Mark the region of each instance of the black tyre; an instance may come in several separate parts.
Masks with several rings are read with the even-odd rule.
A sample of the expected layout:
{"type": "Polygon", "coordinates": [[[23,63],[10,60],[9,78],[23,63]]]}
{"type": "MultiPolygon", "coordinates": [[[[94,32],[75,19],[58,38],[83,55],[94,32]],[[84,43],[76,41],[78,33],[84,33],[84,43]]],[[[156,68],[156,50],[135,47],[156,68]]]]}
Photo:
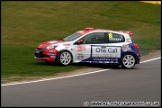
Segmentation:
{"type": "Polygon", "coordinates": [[[129,68],[129,69],[134,67],[136,62],[135,57],[131,54],[127,54],[125,55],[124,55],[122,59],[121,64],[123,68],[129,68]]]}
{"type": "Polygon", "coordinates": [[[62,51],[58,54],[57,58],[57,62],[60,64],[65,66],[70,64],[72,60],[72,56],[70,52],[68,51],[62,51]]]}

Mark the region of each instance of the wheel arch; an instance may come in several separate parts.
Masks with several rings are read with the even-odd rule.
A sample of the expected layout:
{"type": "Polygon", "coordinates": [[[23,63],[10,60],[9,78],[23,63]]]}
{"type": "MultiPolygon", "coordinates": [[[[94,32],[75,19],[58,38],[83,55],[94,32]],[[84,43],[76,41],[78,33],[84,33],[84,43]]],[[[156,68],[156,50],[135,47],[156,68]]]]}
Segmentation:
{"type": "MultiPolygon", "coordinates": [[[[73,62],[73,56],[72,52],[66,49],[62,49],[64,50],[60,50],[56,56],[57,60],[59,55],[59,54],[63,52],[65,52],[65,51],[70,53],[72,58],[71,62],[73,62]]],[[[58,60],[57,61],[58,63],[58,60]]]]}
{"type": "MultiPolygon", "coordinates": [[[[125,57],[124,56],[129,54],[134,56],[135,60],[135,64],[137,64],[137,60],[138,62],[136,54],[132,52],[127,52],[123,54],[121,58],[125,57]]],[[[122,60],[122,58],[120,61],[121,64],[122,60]]]]}

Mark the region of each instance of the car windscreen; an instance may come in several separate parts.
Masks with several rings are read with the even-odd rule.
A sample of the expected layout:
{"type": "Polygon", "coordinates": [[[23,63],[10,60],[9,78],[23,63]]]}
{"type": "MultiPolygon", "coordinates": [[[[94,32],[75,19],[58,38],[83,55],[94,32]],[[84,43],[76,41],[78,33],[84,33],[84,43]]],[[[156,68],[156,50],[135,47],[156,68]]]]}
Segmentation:
{"type": "Polygon", "coordinates": [[[63,39],[65,41],[72,41],[80,37],[81,36],[83,35],[79,33],[75,33],[71,35],[70,35],[63,39]]]}

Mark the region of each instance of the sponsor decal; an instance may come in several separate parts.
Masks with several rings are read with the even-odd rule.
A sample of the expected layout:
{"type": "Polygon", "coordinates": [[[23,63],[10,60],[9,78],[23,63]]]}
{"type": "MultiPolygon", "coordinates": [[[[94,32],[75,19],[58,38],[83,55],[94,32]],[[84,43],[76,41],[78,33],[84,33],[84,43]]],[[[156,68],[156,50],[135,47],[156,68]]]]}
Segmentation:
{"type": "Polygon", "coordinates": [[[87,49],[86,48],[85,46],[84,46],[77,46],[77,52],[81,52],[87,49]]]}
{"type": "Polygon", "coordinates": [[[126,39],[127,42],[131,42],[131,39],[129,38],[126,39]]]}
{"type": "Polygon", "coordinates": [[[53,53],[51,52],[55,53],[55,50],[49,50],[50,53],[53,53]]]}
{"type": "Polygon", "coordinates": [[[49,41],[50,44],[56,43],[58,41],[49,41]]]}
{"type": "Polygon", "coordinates": [[[57,54],[51,53],[47,53],[47,55],[55,55],[57,54]]]}
{"type": "Polygon", "coordinates": [[[115,42],[122,41],[123,40],[123,36],[122,35],[120,36],[119,34],[119,37],[115,37],[114,38],[113,33],[109,32],[111,33],[108,33],[109,40],[112,41],[117,41],[115,42]]]}
{"type": "Polygon", "coordinates": [[[84,59],[84,55],[80,54],[77,55],[77,60],[83,60],[84,59]]]}
{"type": "Polygon", "coordinates": [[[63,44],[63,45],[66,49],[70,47],[70,44],[63,44]]]}
{"type": "Polygon", "coordinates": [[[51,58],[55,58],[57,56],[50,56],[51,58]]]}
{"type": "Polygon", "coordinates": [[[101,58],[103,59],[96,59],[98,58],[94,59],[93,58],[92,63],[119,63],[118,59],[105,59],[101,58]]]}
{"type": "MultiPolygon", "coordinates": [[[[108,61],[118,62],[118,59],[116,58],[100,58],[96,57],[92,59],[95,61],[108,61]]],[[[109,62],[109,63],[110,63],[111,62],[109,62]]]]}
{"type": "Polygon", "coordinates": [[[123,45],[122,46],[122,51],[126,52],[127,51],[132,51],[131,47],[128,46],[130,45],[125,44],[123,45]]]}
{"type": "Polygon", "coordinates": [[[70,44],[63,44],[63,46],[70,46],[70,44]]]}
{"type": "Polygon", "coordinates": [[[109,40],[114,41],[118,41],[116,42],[121,41],[123,40],[120,38],[112,38],[109,40]]]}
{"type": "Polygon", "coordinates": [[[34,52],[39,54],[40,52],[41,51],[37,50],[34,52]]]}
{"type": "Polygon", "coordinates": [[[96,58],[120,58],[121,56],[121,47],[115,47],[101,46],[92,46],[92,57],[94,58],[98,57],[96,58]]]}

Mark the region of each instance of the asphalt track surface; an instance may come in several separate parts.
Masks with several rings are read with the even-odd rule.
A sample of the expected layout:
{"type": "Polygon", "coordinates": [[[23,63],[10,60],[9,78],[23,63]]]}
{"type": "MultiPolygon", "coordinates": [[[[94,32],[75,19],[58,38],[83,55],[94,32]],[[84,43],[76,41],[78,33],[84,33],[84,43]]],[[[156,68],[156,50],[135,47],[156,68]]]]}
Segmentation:
{"type": "Polygon", "coordinates": [[[45,81],[31,83],[17,84],[18,85],[1,86],[1,107],[75,107],[94,106],[93,102],[98,102],[105,106],[107,105],[109,107],[106,103],[110,102],[114,103],[110,105],[116,105],[115,102],[144,102],[145,106],[149,101],[154,105],[161,106],[161,58],[156,60],[139,64],[134,67],[134,69],[121,69],[123,68],[108,69],[104,71],[96,73],[84,75],[72,77],[45,81]]]}

